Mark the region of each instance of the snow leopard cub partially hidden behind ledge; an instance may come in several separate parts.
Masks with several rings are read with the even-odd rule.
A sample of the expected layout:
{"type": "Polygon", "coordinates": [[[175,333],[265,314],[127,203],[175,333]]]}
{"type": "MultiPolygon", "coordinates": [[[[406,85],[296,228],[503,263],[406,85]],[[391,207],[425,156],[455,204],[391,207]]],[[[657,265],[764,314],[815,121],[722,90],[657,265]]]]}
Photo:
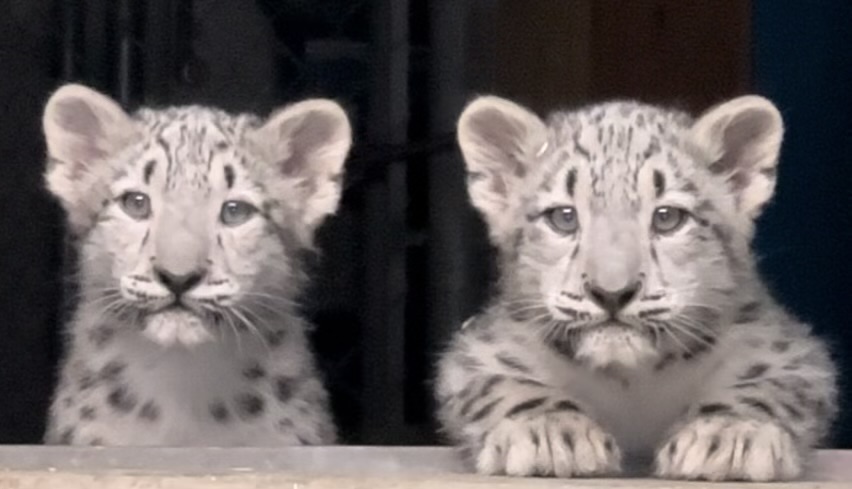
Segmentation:
{"type": "Polygon", "coordinates": [[[527,110],[501,98],[482,97],[468,106],[459,120],[458,136],[469,173],[469,192],[474,206],[482,213],[500,257],[501,278],[495,302],[460,331],[439,364],[437,392],[443,429],[469,454],[477,470],[486,474],[578,476],[617,474],[622,468],[622,455],[654,460],[654,474],[667,478],[769,480],[797,478],[812,448],[825,434],[836,412],[835,370],[823,344],[803,324],[779,307],[760,282],[750,248],[754,220],[775,189],[776,164],[783,130],[779,111],[763,97],[747,96],[719,105],[695,120],[681,113],[633,102],[607,103],[572,112],[557,112],[545,122],[527,110]]]}
{"type": "Polygon", "coordinates": [[[79,85],[65,85],[47,103],[43,121],[49,155],[46,182],[64,208],[79,251],[80,300],[69,327],[69,340],[45,440],[52,444],[209,446],[331,444],[336,436],[325,390],[306,338],[307,325],[294,305],[303,281],[298,255],[311,247],[312,234],[325,217],[336,211],[341,191],[343,164],[351,144],[350,122],[341,107],[330,100],[308,100],[283,108],[264,121],[198,106],[140,110],[129,116],[110,98],[79,85]]]}

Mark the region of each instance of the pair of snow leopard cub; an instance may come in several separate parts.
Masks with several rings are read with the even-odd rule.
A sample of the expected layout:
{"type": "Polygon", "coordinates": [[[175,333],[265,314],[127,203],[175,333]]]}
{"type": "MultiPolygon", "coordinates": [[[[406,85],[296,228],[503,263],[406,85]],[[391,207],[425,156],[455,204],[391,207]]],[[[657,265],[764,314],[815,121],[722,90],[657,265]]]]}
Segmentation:
{"type": "MultiPolygon", "coordinates": [[[[771,480],[796,478],[836,413],[836,374],[824,345],[802,324],[775,303],[759,280],[750,246],[755,218],[773,193],[783,128],[779,111],[763,97],[746,96],[723,103],[694,120],[683,113],[632,102],[613,102],[555,114],[545,121],[512,102],[493,97],[479,97],[463,110],[457,134],[468,170],[470,199],[484,218],[500,260],[499,292],[487,308],[463,326],[440,359],[435,385],[442,428],[480,473],[568,477],[619,474],[623,455],[652,456],[655,475],[673,478],[771,480]]],[[[49,422],[47,443],[87,445],[316,445],[336,442],[327,396],[306,340],[306,324],[294,304],[304,280],[297,254],[311,247],[314,231],[337,207],[352,133],[345,112],[331,100],[309,100],[285,107],[264,120],[200,107],[142,109],[130,116],[110,98],[79,85],[65,85],[48,100],[43,121],[49,156],[46,183],[64,207],[79,250],[80,300],[69,328],[67,351],[49,422]]]]}

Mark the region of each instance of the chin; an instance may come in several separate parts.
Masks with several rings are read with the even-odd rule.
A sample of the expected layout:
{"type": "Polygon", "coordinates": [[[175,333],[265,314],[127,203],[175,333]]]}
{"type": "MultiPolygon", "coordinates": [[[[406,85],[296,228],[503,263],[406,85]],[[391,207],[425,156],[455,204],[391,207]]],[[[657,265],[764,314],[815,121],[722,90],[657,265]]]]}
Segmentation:
{"type": "Polygon", "coordinates": [[[152,341],[165,347],[179,346],[192,347],[215,340],[207,326],[199,315],[192,310],[182,307],[169,307],[147,315],[144,320],[143,335],[152,341]]]}
{"type": "Polygon", "coordinates": [[[651,338],[646,334],[630,326],[617,324],[606,324],[593,327],[578,336],[574,352],[575,360],[595,370],[609,370],[613,369],[626,370],[640,369],[659,360],[660,354],[655,347],[651,338]]]}

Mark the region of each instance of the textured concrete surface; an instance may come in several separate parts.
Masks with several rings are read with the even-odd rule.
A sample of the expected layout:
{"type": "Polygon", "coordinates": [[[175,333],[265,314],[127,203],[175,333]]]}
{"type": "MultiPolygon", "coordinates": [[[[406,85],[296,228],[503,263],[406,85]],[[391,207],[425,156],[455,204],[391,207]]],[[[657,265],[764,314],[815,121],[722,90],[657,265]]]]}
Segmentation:
{"type": "Polygon", "coordinates": [[[270,488],[291,489],[387,489],[406,488],[429,489],[537,488],[642,489],[655,488],[664,489],[687,488],[697,489],[746,487],[758,489],[767,488],[814,489],[852,488],[852,451],[820,451],[813,462],[806,481],[776,484],[714,483],[665,481],[648,479],[586,479],[570,480],[492,477],[482,477],[468,474],[457,453],[451,449],[440,447],[329,447],[268,449],[254,448],[230,449],[204,448],[111,448],[13,447],[0,447],[0,489],[96,489],[100,488],[123,489],[270,488]]]}
{"type": "Polygon", "coordinates": [[[425,489],[485,489],[537,488],[640,489],[711,489],[738,488],[761,489],[778,488],[801,489],[828,489],[852,487],[852,482],[807,482],[764,484],[679,482],[642,479],[559,480],[549,479],[526,479],[492,478],[467,475],[370,477],[320,476],[277,474],[236,474],[221,476],[191,476],[144,474],[123,474],[43,473],[15,471],[0,473],[0,488],[31,489],[149,489],[253,488],[300,489],[395,489],[402,488],[425,489]]]}

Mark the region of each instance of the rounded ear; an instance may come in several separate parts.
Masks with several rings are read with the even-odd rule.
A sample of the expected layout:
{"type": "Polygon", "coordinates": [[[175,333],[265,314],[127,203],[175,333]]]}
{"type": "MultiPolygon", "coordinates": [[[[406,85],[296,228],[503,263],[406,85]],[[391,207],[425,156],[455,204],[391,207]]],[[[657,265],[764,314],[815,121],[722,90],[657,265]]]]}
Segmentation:
{"type": "Polygon", "coordinates": [[[473,204],[483,215],[488,225],[492,241],[499,246],[505,241],[517,224],[515,217],[521,185],[536,157],[545,147],[547,140],[547,127],[541,119],[526,108],[507,100],[492,96],[483,96],[470,103],[461,114],[458,124],[458,141],[468,170],[468,190],[473,204]]]}
{"type": "Polygon", "coordinates": [[[251,131],[248,136],[251,141],[276,168],[279,173],[290,185],[289,190],[297,195],[289,194],[281,197],[298,206],[301,219],[313,230],[325,217],[336,212],[342,189],[343,166],[352,143],[351,127],[347,115],[341,106],[334,101],[323,99],[312,99],[290,105],[272,114],[262,126],[251,131]]]}
{"type": "Polygon", "coordinates": [[[51,192],[59,198],[67,212],[72,229],[79,232],[90,225],[100,207],[108,186],[112,171],[108,160],[132,142],[136,136],[136,129],[133,122],[117,103],[103,94],[81,85],[70,84],[60,87],[48,100],[43,115],[43,127],[48,153],[49,163],[46,175],[47,186],[51,192]]]}
{"type": "Polygon", "coordinates": [[[757,217],[764,206],[773,195],[776,183],[776,171],[784,130],[782,118],[777,108],[768,99],[752,95],[733,99],[710,109],[695,122],[690,131],[690,142],[710,160],[709,169],[714,173],[723,176],[734,194],[738,208],[744,214],[753,219],[757,217]]]}

